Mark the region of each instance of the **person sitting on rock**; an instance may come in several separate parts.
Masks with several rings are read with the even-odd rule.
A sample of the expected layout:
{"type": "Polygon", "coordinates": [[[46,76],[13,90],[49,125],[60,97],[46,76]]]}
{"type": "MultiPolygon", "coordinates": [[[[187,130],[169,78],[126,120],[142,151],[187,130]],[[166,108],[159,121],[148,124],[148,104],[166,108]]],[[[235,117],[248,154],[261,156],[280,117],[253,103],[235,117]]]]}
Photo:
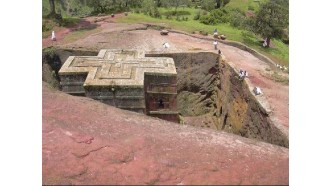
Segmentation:
{"type": "Polygon", "coordinates": [[[254,88],[254,92],[257,96],[258,95],[262,94],[260,87],[256,87],[254,88]]]}
{"type": "Polygon", "coordinates": [[[243,71],[241,68],[239,71],[239,79],[242,79],[240,80],[244,79],[245,75],[245,72],[247,71],[243,71]]]}

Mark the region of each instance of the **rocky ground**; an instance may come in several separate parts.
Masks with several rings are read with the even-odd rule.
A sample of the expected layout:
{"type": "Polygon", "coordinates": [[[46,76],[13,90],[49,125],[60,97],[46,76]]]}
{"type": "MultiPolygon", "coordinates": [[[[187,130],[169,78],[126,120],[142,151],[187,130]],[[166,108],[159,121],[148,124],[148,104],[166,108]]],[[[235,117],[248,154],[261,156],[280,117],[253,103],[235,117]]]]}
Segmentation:
{"type": "MultiPolygon", "coordinates": [[[[135,183],[148,184],[288,184],[288,149],[244,138],[223,132],[218,132],[207,129],[201,129],[175,124],[122,110],[110,107],[87,98],[74,97],[54,90],[43,84],[43,184],[131,184],[135,183]]],[[[66,29],[57,33],[57,42],[51,42],[49,38],[43,39],[43,47],[56,46],[61,48],[97,50],[104,48],[112,48],[141,49],[146,51],[160,53],[204,51],[217,52],[213,48],[212,41],[201,39],[178,33],[171,33],[167,36],[161,36],[158,30],[147,29],[145,24],[118,24],[115,19],[108,16],[87,18],[82,24],[70,29],[66,29]],[[76,29],[80,27],[88,27],[89,24],[96,24],[98,32],[69,43],[62,40],[76,29]],[[171,47],[165,50],[161,47],[164,42],[168,42],[171,47]]],[[[264,74],[268,71],[279,71],[249,53],[234,47],[219,43],[219,47],[226,58],[236,70],[241,68],[249,72],[249,79],[252,85],[261,87],[265,97],[270,104],[273,111],[272,115],[282,125],[288,129],[289,125],[288,96],[289,86],[275,81],[264,74]]],[[[198,121],[210,122],[208,115],[202,115],[198,118],[186,117],[187,121],[191,121],[198,127],[198,121]]],[[[50,71],[47,66],[44,71],[50,71]]]]}
{"type": "Polygon", "coordinates": [[[285,148],[223,132],[218,132],[208,129],[203,129],[177,124],[146,116],[142,114],[117,109],[91,99],[83,97],[74,97],[53,89],[43,83],[43,98],[42,137],[43,147],[42,151],[43,177],[43,184],[94,184],[176,184],[266,184],[279,185],[288,184],[289,174],[288,163],[289,159],[287,147],[285,148]]]}
{"type": "MultiPolygon", "coordinates": [[[[97,17],[92,17],[85,19],[91,23],[97,24],[100,31],[70,43],[63,43],[60,38],[52,45],[63,48],[78,49],[86,49],[98,51],[103,48],[109,48],[120,49],[124,48],[129,49],[139,49],[144,50],[147,52],[162,52],[167,53],[174,52],[205,51],[216,52],[211,41],[193,37],[179,33],[171,33],[167,36],[162,36],[158,30],[148,29],[145,24],[124,24],[116,23],[116,18],[124,15],[120,14],[114,18],[109,17],[111,16],[97,17]],[[164,49],[161,45],[166,42],[170,43],[170,48],[164,49]],[[95,19],[100,21],[95,23],[95,19]]],[[[249,78],[253,86],[259,86],[270,104],[275,118],[284,126],[288,129],[289,125],[289,85],[275,81],[265,74],[270,74],[275,71],[285,78],[288,78],[288,74],[283,73],[274,67],[260,60],[251,54],[238,48],[219,43],[218,47],[222,52],[226,59],[232,63],[237,70],[241,69],[249,71],[249,78]]],[[[43,47],[51,46],[52,44],[47,37],[46,39],[43,39],[43,47]]],[[[64,37],[63,33],[59,38],[64,37]]],[[[86,22],[81,23],[86,26],[86,22]]],[[[202,38],[202,36],[197,36],[202,38]]]]}

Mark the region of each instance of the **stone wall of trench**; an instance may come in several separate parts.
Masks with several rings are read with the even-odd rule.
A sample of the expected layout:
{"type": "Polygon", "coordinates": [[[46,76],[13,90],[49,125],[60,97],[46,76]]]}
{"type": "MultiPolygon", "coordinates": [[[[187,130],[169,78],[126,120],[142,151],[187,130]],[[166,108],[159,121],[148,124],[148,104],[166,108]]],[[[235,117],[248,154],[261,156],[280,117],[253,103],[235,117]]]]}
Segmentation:
{"type": "MultiPolygon", "coordinates": [[[[146,54],[146,57],[172,57],[176,64],[178,76],[177,81],[177,88],[178,92],[177,99],[177,107],[182,120],[187,124],[198,123],[198,126],[212,128],[216,130],[222,130],[249,138],[261,140],[270,143],[286,147],[289,147],[288,137],[279,130],[272,122],[270,117],[262,106],[258,102],[255,97],[250,91],[246,82],[239,80],[237,72],[227,63],[220,59],[219,55],[208,52],[200,52],[198,53],[178,53],[146,54]]],[[[43,53],[43,67],[48,70],[43,71],[43,80],[47,78],[54,82],[58,83],[56,77],[57,69],[53,67],[58,63],[64,63],[67,58],[72,55],[82,56],[86,55],[91,56],[97,55],[98,51],[69,50],[63,49],[56,49],[55,56],[47,57],[47,53],[43,53]]]]}
{"type": "Polygon", "coordinates": [[[238,74],[228,63],[220,59],[219,55],[208,52],[201,52],[199,53],[184,53],[148,54],[145,56],[160,57],[172,57],[176,64],[178,76],[178,111],[183,119],[188,118],[192,120],[202,117],[201,121],[205,122],[201,127],[207,127],[232,133],[245,137],[259,140],[285,147],[289,147],[288,137],[279,130],[272,122],[269,115],[265,110],[258,102],[255,97],[250,91],[246,82],[239,79],[238,74]]]}

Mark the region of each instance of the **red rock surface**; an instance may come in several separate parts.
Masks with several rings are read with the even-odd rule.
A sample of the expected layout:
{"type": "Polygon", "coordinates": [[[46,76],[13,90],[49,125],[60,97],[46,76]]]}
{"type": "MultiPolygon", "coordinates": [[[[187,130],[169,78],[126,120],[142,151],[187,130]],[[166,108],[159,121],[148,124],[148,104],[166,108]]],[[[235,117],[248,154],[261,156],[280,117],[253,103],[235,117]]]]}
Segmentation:
{"type": "Polygon", "coordinates": [[[117,109],[85,97],[75,97],[50,89],[43,83],[42,149],[43,174],[43,184],[133,184],[253,184],[271,184],[276,185],[289,183],[288,154],[288,149],[226,133],[177,124],[146,116],[142,114],[117,109]]]}

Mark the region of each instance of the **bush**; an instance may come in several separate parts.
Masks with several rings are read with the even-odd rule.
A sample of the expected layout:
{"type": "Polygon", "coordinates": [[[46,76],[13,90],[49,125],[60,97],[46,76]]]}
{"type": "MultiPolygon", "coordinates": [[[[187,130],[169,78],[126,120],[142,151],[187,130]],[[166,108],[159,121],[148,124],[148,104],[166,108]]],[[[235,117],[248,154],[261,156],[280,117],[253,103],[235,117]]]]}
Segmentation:
{"type": "Polygon", "coordinates": [[[188,11],[182,11],[184,10],[176,11],[172,10],[170,11],[164,12],[163,15],[167,16],[168,15],[175,16],[190,15],[192,14],[188,11]]]}
{"type": "Polygon", "coordinates": [[[230,18],[229,14],[228,13],[225,9],[218,9],[216,10],[212,10],[209,15],[204,15],[199,18],[200,22],[209,25],[214,25],[220,23],[225,23],[229,22],[230,18]]]}
{"type": "Polygon", "coordinates": [[[152,16],[156,18],[161,18],[161,15],[158,9],[159,8],[155,8],[153,12],[152,16]]]}
{"type": "Polygon", "coordinates": [[[197,12],[193,19],[195,20],[199,20],[201,15],[201,11],[197,11],[197,12]]]}
{"type": "Polygon", "coordinates": [[[215,17],[211,16],[201,16],[200,21],[201,23],[209,25],[214,25],[219,23],[219,22],[215,17]]]}
{"type": "Polygon", "coordinates": [[[249,5],[248,8],[248,10],[254,11],[255,10],[253,6],[249,5]]]}
{"type": "Polygon", "coordinates": [[[206,36],[208,35],[208,32],[204,31],[199,31],[200,34],[206,36]]]}
{"type": "Polygon", "coordinates": [[[240,28],[244,28],[247,18],[246,17],[242,12],[233,10],[230,14],[230,25],[234,27],[240,28]]]}
{"type": "Polygon", "coordinates": [[[193,19],[195,20],[199,20],[200,19],[200,15],[198,14],[196,15],[195,15],[193,19]]]}
{"type": "Polygon", "coordinates": [[[67,27],[72,26],[78,23],[79,23],[80,19],[78,18],[63,18],[60,24],[62,26],[67,27]]]}
{"type": "Polygon", "coordinates": [[[56,26],[58,26],[58,24],[57,24],[52,20],[42,20],[42,32],[50,31],[51,30],[56,26]]]}
{"type": "Polygon", "coordinates": [[[203,10],[202,11],[202,15],[207,15],[209,13],[207,11],[203,10]]]}

